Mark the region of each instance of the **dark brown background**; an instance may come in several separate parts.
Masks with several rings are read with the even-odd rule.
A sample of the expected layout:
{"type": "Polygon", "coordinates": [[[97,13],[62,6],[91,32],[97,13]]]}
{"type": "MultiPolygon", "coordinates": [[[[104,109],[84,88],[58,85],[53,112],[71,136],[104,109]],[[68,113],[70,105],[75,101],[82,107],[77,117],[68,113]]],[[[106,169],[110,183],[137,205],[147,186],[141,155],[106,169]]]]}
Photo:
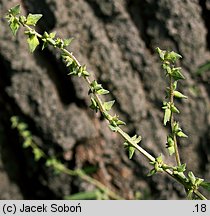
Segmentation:
{"type": "Polygon", "coordinates": [[[17,38],[13,37],[3,16],[8,8],[21,3],[23,13],[40,13],[44,15],[37,28],[40,33],[46,30],[50,32],[55,31],[61,38],[75,37],[70,49],[81,62],[87,65],[89,71],[93,71],[98,81],[112,93],[105,99],[116,99],[114,110],[127,124],[126,131],[131,135],[136,133],[142,135],[141,145],[151,153],[156,156],[162,152],[166,161],[174,162],[169,158],[165,149],[167,130],[162,124],[162,102],[166,85],[158,57],[153,50],[158,46],[164,49],[172,49],[184,56],[181,65],[187,79],[180,84],[180,88],[190,99],[176,102],[182,114],[177,117],[189,138],[181,143],[180,150],[182,161],[188,163],[188,170],[193,170],[197,175],[210,181],[210,98],[209,71],[200,76],[195,73],[199,66],[209,61],[210,47],[210,0],[204,0],[138,0],[76,0],[21,0],[0,0],[1,19],[0,30],[0,199],[59,199],[66,195],[87,190],[92,190],[94,187],[76,178],[69,177],[65,175],[55,175],[41,163],[34,162],[31,151],[22,149],[21,142],[16,131],[11,130],[9,118],[13,115],[17,115],[21,117],[28,123],[36,141],[49,155],[58,154],[70,168],[82,168],[90,166],[97,166],[98,170],[93,176],[123,196],[127,199],[134,199],[136,191],[141,193],[143,199],[174,199],[183,198],[183,188],[164,175],[156,175],[150,178],[146,177],[150,167],[147,160],[141,154],[135,154],[133,160],[128,160],[127,155],[123,147],[123,140],[108,129],[104,120],[100,120],[88,107],[89,103],[88,89],[82,79],[67,76],[67,71],[57,52],[48,48],[42,52],[39,48],[33,55],[29,53],[23,30],[19,32],[17,38]]]}

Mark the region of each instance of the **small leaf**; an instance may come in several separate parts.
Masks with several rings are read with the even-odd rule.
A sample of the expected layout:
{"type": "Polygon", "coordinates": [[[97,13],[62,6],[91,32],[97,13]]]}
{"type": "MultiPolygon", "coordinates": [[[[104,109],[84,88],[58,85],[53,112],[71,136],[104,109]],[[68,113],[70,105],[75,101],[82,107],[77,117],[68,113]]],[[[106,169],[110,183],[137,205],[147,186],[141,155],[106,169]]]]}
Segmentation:
{"type": "Polygon", "coordinates": [[[181,72],[181,68],[179,67],[175,68],[172,68],[171,76],[177,81],[177,80],[181,79],[185,79],[185,78],[181,72]]]}
{"type": "Polygon", "coordinates": [[[177,83],[179,82],[175,81],[174,80],[173,86],[173,90],[176,90],[177,86],[177,83]]]}
{"type": "Polygon", "coordinates": [[[210,182],[206,182],[204,181],[199,185],[201,186],[207,190],[210,191],[210,182]]]}
{"type": "Polygon", "coordinates": [[[31,146],[32,142],[32,139],[29,138],[27,139],[23,142],[23,148],[27,148],[31,146]]]}
{"type": "Polygon", "coordinates": [[[175,97],[182,99],[182,98],[187,99],[187,95],[186,97],[185,95],[178,91],[174,91],[173,93],[175,97]]]}
{"type": "Polygon", "coordinates": [[[171,146],[167,148],[170,156],[174,154],[175,153],[175,149],[174,146],[171,146]]]}
{"type": "Polygon", "coordinates": [[[34,34],[33,34],[29,36],[27,40],[29,47],[30,52],[33,53],[36,48],[39,44],[39,41],[36,35],[34,34]]]}
{"type": "Polygon", "coordinates": [[[134,147],[130,145],[128,148],[129,154],[129,159],[132,159],[133,155],[134,155],[135,149],[134,147]]]}
{"type": "Polygon", "coordinates": [[[27,138],[31,137],[31,132],[27,130],[26,130],[22,132],[21,133],[21,134],[23,138],[27,138]]]}
{"type": "Polygon", "coordinates": [[[9,11],[9,13],[13,15],[14,16],[18,16],[16,15],[20,14],[20,5],[16,5],[18,6],[12,7],[9,11]]]}
{"type": "Polygon", "coordinates": [[[156,49],[157,53],[158,51],[159,56],[163,62],[164,59],[164,56],[166,52],[167,51],[161,50],[158,46],[156,49]]]}
{"type": "Polygon", "coordinates": [[[111,110],[112,107],[115,102],[115,100],[111,100],[113,101],[104,102],[103,105],[105,110],[107,111],[111,110]]]}
{"type": "Polygon", "coordinates": [[[166,52],[165,56],[165,60],[171,61],[174,62],[180,58],[181,58],[183,57],[179,54],[173,51],[169,52],[166,52]]]}
{"type": "Polygon", "coordinates": [[[22,131],[26,130],[28,126],[27,125],[26,123],[21,122],[20,124],[19,122],[17,129],[18,127],[18,130],[22,131]]]}
{"type": "Polygon", "coordinates": [[[92,97],[91,98],[91,105],[89,107],[97,112],[99,108],[97,103],[95,99],[92,97]]]}
{"type": "Polygon", "coordinates": [[[196,178],[193,173],[194,172],[189,171],[191,172],[188,172],[188,176],[190,180],[193,185],[195,184],[196,178]]]}
{"type": "Polygon", "coordinates": [[[103,95],[110,93],[109,92],[109,91],[102,88],[103,89],[100,89],[96,91],[98,93],[96,94],[103,95]]]}
{"type": "Polygon", "coordinates": [[[42,150],[38,148],[34,148],[33,150],[35,161],[37,161],[41,159],[44,155],[44,154],[42,150]]]}
{"type": "Polygon", "coordinates": [[[170,121],[171,114],[171,110],[168,108],[166,108],[164,114],[164,124],[165,126],[167,122],[170,121]]]}
{"type": "Polygon", "coordinates": [[[157,170],[153,169],[146,175],[150,177],[151,176],[157,173],[156,172],[156,171],[157,170]]]}
{"type": "Polygon", "coordinates": [[[64,42],[64,47],[65,47],[69,46],[71,42],[72,42],[74,38],[68,38],[70,39],[65,39],[64,42]]]}
{"type": "Polygon", "coordinates": [[[118,128],[117,126],[114,126],[110,124],[108,125],[110,129],[114,132],[117,132],[118,128]]]}
{"type": "Polygon", "coordinates": [[[17,19],[15,18],[16,19],[12,19],[14,20],[10,22],[10,25],[9,25],[12,32],[14,36],[16,35],[18,30],[20,26],[20,25],[17,19]]]}
{"type": "Polygon", "coordinates": [[[178,131],[177,134],[177,136],[184,138],[185,138],[189,137],[184,133],[182,131],[178,131]]]}
{"type": "Polygon", "coordinates": [[[116,124],[119,125],[126,125],[126,123],[121,120],[117,120],[116,124]]]}
{"type": "Polygon", "coordinates": [[[29,13],[27,17],[27,19],[26,24],[29,25],[35,26],[38,21],[43,15],[41,14],[33,14],[29,13]]]}
{"type": "Polygon", "coordinates": [[[174,113],[180,113],[180,110],[179,112],[178,108],[173,105],[171,107],[171,111],[174,113]]]}

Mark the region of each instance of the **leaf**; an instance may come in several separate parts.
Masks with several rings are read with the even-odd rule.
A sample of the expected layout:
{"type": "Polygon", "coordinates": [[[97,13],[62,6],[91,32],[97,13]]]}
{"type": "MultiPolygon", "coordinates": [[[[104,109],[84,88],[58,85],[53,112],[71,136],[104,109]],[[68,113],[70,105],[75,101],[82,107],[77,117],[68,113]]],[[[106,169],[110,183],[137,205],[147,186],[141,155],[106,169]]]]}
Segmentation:
{"type": "Polygon", "coordinates": [[[129,159],[133,159],[132,158],[136,149],[132,146],[131,145],[128,147],[129,155],[129,159]]]}
{"type": "Polygon", "coordinates": [[[65,47],[69,46],[71,42],[72,42],[74,38],[68,38],[70,39],[65,39],[64,42],[64,47],[65,47]]]}
{"type": "Polygon", "coordinates": [[[175,153],[175,149],[174,146],[171,146],[167,148],[170,156],[174,154],[175,153]]]}
{"type": "Polygon", "coordinates": [[[165,55],[165,60],[166,60],[174,62],[179,59],[183,57],[179,54],[173,51],[170,52],[167,52],[165,55]]]}
{"type": "Polygon", "coordinates": [[[184,138],[185,138],[189,137],[184,133],[182,131],[178,131],[177,134],[177,136],[184,138]]]}
{"type": "Polygon", "coordinates": [[[30,52],[33,53],[36,48],[39,44],[39,41],[36,35],[34,34],[32,35],[30,35],[27,40],[29,47],[30,52]]]}
{"type": "Polygon", "coordinates": [[[171,110],[168,108],[166,108],[164,114],[164,124],[165,126],[167,122],[170,121],[171,114],[171,110]]]}
{"type": "Polygon", "coordinates": [[[153,169],[146,175],[150,177],[151,176],[157,173],[156,172],[156,171],[157,170],[153,169]]]}
{"type": "Polygon", "coordinates": [[[21,133],[21,134],[23,138],[27,138],[31,137],[31,132],[27,130],[26,130],[22,132],[21,133]]]}
{"type": "Polygon", "coordinates": [[[178,68],[172,68],[171,76],[175,79],[175,81],[179,80],[180,79],[185,79],[185,78],[181,72],[181,67],[176,67],[178,68]]]}
{"type": "Polygon", "coordinates": [[[37,161],[41,159],[44,155],[44,154],[42,150],[38,148],[34,148],[33,150],[35,161],[37,161]]]}
{"type": "Polygon", "coordinates": [[[12,32],[14,36],[16,35],[18,30],[20,26],[19,21],[18,23],[17,19],[13,19],[10,23],[10,25],[9,25],[12,32]]]}
{"type": "Polygon", "coordinates": [[[15,5],[17,6],[13,7],[9,10],[9,13],[13,15],[14,16],[18,16],[16,15],[20,14],[20,5],[15,5]]]}
{"type": "Polygon", "coordinates": [[[103,89],[100,89],[96,91],[98,93],[96,94],[103,95],[110,93],[109,92],[109,91],[102,88],[103,89]]]}
{"type": "Polygon", "coordinates": [[[117,126],[114,126],[110,124],[108,125],[110,129],[114,132],[117,132],[118,128],[117,126]]]}
{"type": "Polygon", "coordinates": [[[173,93],[176,98],[178,98],[183,99],[181,98],[186,99],[189,98],[183,94],[182,93],[178,91],[174,91],[173,93]]]}
{"type": "Polygon", "coordinates": [[[111,100],[113,101],[104,102],[103,105],[105,110],[107,111],[111,110],[111,109],[115,102],[115,100],[111,100]]]}
{"type": "Polygon", "coordinates": [[[162,50],[158,47],[157,46],[156,50],[158,53],[161,60],[164,60],[164,56],[166,52],[167,51],[162,50]]]}
{"type": "Polygon", "coordinates": [[[27,17],[27,19],[26,24],[29,25],[35,26],[38,21],[43,15],[41,14],[33,14],[29,13],[27,17]]]}
{"type": "Polygon", "coordinates": [[[180,113],[180,112],[177,107],[176,107],[173,105],[171,105],[171,111],[175,113],[180,113]]]}
{"type": "Polygon", "coordinates": [[[97,112],[99,108],[97,103],[95,99],[92,97],[91,98],[91,105],[89,107],[97,112]]]}
{"type": "Polygon", "coordinates": [[[196,178],[191,170],[190,172],[189,170],[188,175],[188,176],[190,180],[193,185],[195,184],[196,178]]]}
{"type": "Polygon", "coordinates": [[[199,185],[201,186],[207,190],[210,191],[210,182],[206,182],[204,181],[199,185]]]}
{"type": "Polygon", "coordinates": [[[29,138],[27,139],[23,142],[23,148],[27,148],[31,146],[32,141],[33,140],[29,138]]]}
{"type": "Polygon", "coordinates": [[[117,120],[116,123],[118,125],[126,125],[126,123],[121,120],[117,120]]]}

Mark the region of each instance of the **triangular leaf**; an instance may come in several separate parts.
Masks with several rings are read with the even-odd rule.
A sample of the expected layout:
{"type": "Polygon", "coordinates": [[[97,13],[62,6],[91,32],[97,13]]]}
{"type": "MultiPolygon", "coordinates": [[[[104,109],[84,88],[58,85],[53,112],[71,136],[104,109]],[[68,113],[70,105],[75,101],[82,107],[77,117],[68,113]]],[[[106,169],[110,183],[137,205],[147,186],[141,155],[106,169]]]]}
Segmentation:
{"type": "Polygon", "coordinates": [[[31,14],[29,13],[27,17],[27,19],[26,24],[29,25],[35,26],[38,21],[43,15],[41,14],[31,14]]]}
{"type": "Polygon", "coordinates": [[[34,34],[32,35],[30,35],[27,40],[29,47],[30,52],[34,52],[34,51],[39,44],[39,41],[36,35],[34,34]]]}
{"type": "Polygon", "coordinates": [[[167,122],[170,121],[171,113],[171,111],[168,107],[166,110],[165,108],[164,117],[164,124],[165,126],[167,122]]]}
{"type": "Polygon", "coordinates": [[[129,159],[132,159],[133,155],[134,155],[135,149],[134,147],[130,145],[128,148],[129,154],[129,159]]]}
{"type": "Polygon", "coordinates": [[[182,131],[178,131],[177,134],[177,136],[184,138],[185,138],[189,137],[184,133],[182,131]]]}
{"type": "Polygon", "coordinates": [[[12,32],[14,36],[15,36],[20,26],[19,22],[15,19],[13,19],[10,23],[10,25],[9,25],[12,32]]]}
{"type": "Polygon", "coordinates": [[[13,15],[14,16],[18,15],[19,13],[20,15],[20,5],[16,5],[18,6],[12,7],[9,11],[9,13],[13,15]]]}
{"type": "Polygon", "coordinates": [[[102,95],[110,93],[109,92],[109,91],[102,88],[103,89],[100,89],[96,91],[98,93],[96,94],[102,95]]]}
{"type": "Polygon", "coordinates": [[[111,110],[112,107],[115,102],[115,100],[111,100],[113,101],[104,102],[104,104],[103,105],[105,110],[107,111],[111,110]]]}
{"type": "Polygon", "coordinates": [[[179,67],[177,68],[173,68],[172,71],[171,75],[175,80],[176,81],[180,79],[185,79],[185,78],[181,72],[181,68],[179,67]]]}

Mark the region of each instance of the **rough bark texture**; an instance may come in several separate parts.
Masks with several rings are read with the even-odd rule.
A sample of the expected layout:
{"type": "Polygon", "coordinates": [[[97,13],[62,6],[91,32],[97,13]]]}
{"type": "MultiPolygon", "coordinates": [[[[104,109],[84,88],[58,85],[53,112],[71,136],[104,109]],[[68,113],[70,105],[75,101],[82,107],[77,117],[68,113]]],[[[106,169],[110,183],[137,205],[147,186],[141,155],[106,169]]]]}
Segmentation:
{"type": "Polygon", "coordinates": [[[180,150],[182,161],[187,163],[189,170],[193,170],[196,174],[210,181],[210,102],[209,71],[197,77],[195,71],[201,65],[209,61],[210,37],[210,1],[188,0],[119,0],[115,1],[111,0],[58,0],[21,0],[0,0],[1,19],[0,46],[0,193],[0,199],[59,199],[65,196],[79,191],[92,190],[92,186],[76,178],[69,177],[65,175],[55,175],[41,163],[34,162],[32,153],[23,149],[17,132],[11,129],[9,118],[13,115],[19,115],[28,123],[36,141],[50,154],[63,155],[65,163],[72,168],[84,168],[88,166],[98,166],[97,172],[92,176],[128,199],[134,199],[136,192],[140,192],[143,199],[175,199],[184,197],[183,188],[165,175],[159,174],[150,178],[146,177],[150,166],[145,158],[137,153],[132,160],[128,159],[122,144],[123,140],[107,128],[106,122],[88,108],[89,102],[88,90],[83,80],[75,77],[67,76],[67,71],[59,56],[58,52],[49,48],[42,52],[39,48],[32,56],[29,52],[22,29],[18,34],[17,39],[12,36],[7,24],[3,17],[7,9],[17,4],[21,4],[23,13],[40,13],[44,15],[37,28],[38,32],[49,31],[56,31],[60,37],[65,38],[73,36],[75,39],[71,46],[71,50],[82,63],[87,65],[89,71],[93,71],[96,77],[112,94],[106,98],[117,100],[114,109],[127,124],[126,131],[132,135],[136,133],[142,135],[141,145],[155,156],[162,152],[166,161],[174,162],[167,154],[165,147],[167,128],[163,127],[161,106],[166,84],[159,60],[154,51],[156,46],[166,49],[172,49],[183,55],[183,59],[180,63],[187,79],[181,83],[181,90],[190,98],[177,104],[182,113],[178,118],[185,132],[189,135],[189,139],[180,141],[180,150]]]}

